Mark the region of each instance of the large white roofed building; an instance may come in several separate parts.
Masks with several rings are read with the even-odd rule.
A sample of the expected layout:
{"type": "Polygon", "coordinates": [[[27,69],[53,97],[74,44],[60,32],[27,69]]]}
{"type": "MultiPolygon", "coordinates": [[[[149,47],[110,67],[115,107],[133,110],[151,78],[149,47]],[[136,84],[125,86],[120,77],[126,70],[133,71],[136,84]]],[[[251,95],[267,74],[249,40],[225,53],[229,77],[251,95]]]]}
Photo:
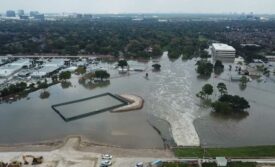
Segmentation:
{"type": "Polygon", "coordinates": [[[218,43],[213,43],[212,46],[212,53],[213,59],[214,61],[219,60],[223,62],[229,62],[233,63],[235,59],[236,51],[233,47],[226,44],[218,43]]]}
{"type": "Polygon", "coordinates": [[[29,67],[31,64],[29,60],[30,59],[20,59],[16,61],[9,64],[4,65],[0,67],[0,77],[4,78],[12,76],[14,74],[20,70],[25,66],[29,67]]]}

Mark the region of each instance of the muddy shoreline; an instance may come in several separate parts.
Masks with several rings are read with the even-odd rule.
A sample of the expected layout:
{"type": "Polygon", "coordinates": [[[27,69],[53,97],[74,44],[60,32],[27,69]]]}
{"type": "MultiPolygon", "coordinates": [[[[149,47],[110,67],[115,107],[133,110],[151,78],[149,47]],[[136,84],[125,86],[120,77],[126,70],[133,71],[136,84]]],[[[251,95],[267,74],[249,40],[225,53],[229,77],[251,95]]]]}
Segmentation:
{"type": "Polygon", "coordinates": [[[47,152],[56,150],[60,149],[65,146],[68,141],[73,138],[77,138],[79,141],[79,145],[73,149],[83,152],[93,152],[102,154],[107,152],[108,153],[118,156],[132,157],[133,156],[141,156],[139,157],[147,156],[160,157],[158,156],[165,157],[172,157],[173,155],[172,151],[169,149],[156,149],[152,148],[144,149],[139,149],[125,148],[117,146],[106,144],[95,142],[88,139],[84,136],[79,135],[75,136],[69,136],[63,139],[59,139],[40,142],[31,144],[25,143],[10,145],[0,145],[0,152],[47,152]]]}

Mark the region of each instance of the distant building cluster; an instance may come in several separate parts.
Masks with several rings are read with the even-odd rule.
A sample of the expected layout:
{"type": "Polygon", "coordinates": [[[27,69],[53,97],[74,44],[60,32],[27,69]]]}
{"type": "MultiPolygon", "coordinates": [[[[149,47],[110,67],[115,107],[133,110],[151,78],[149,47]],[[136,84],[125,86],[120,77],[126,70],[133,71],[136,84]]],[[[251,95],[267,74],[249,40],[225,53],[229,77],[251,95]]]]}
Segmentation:
{"type": "Polygon", "coordinates": [[[41,20],[39,21],[45,20],[49,20],[53,21],[65,19],[75,19],[84,20],[88,20],[97,19],[92,14],[88,14],[72,13],[49,13],[47,14],[41,13],[38,11],[32,11],[28,12],[28,13],[21,9],[17,11],[13,10],[7,10],[6,13],[2,14],[0,14],[0,19],[5,20],[41,20]]]}
{"type": "Polygon", "coordinates": [[[18,10],[17,12],[13,10],[8,10],[7,12],[6,10],[6,15],[5,15],[7,19],[15,19],[26,20],[31,19],[40,20],[44,20],[45,18],[44,14],[42,14],[37,11],[30,11],[29,14],[26,14],[24,10],[18,10]]]}

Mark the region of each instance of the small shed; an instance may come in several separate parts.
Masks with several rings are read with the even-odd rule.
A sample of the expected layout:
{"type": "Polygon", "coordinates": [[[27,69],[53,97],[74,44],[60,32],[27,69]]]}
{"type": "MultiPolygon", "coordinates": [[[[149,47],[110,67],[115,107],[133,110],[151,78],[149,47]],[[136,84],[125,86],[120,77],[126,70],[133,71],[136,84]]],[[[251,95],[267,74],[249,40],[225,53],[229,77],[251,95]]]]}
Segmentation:
{"type": "Polygon", "coordinates": [[[227,165],[227,159],[224,157],[216,157],[216,163],[218,167],[226,167],[227,165]]]}

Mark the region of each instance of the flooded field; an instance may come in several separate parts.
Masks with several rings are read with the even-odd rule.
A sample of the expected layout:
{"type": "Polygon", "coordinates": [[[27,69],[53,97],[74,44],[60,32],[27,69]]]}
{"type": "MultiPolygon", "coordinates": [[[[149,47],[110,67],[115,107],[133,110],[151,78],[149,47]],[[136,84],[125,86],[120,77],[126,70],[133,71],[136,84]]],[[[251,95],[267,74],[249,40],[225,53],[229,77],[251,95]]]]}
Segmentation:
{"type": "MultiPolygon", "coordinates": [[[[70,80],[72,86],[64,90],[60,84],[51,87],[47,89],[50,93],[49,99],[39,99],[40,91],[35,92],[28,95],[29,98],[25,98],[11,104],[4,103],[0,105],[0,144],[28,143],[63,138],[69,135],[82,135],[94,142],[131,148],[164,148],[164,144],[176,142],[179,145],[198,145],[200,144],[210,146],[231,146],[267,144],[275,144],[275,132],[274,134],[275,123],[273,119],[275,116],[275,95],[274,82],[270,81],[259,83],[255,81],[248,83],[248,87],[244,91],[240,91],[238,83],[228,82],[228,73],[226,71],[218,78],[213,77],[207,80],[198,79],[195,70],[195,60],[185,61],[180,60],[170,61],[165,54],[160,60],[161,68],[161,72],[152,72],[151,68],[152,62],[136,64],[146,66],[149,77],[145,79],[145,72],[137,72],[130,75],[125,75],[121,76],[117,71],[112,69],[113,64],[102,64],[111,74],[111,79],[109,83],[100,87],[95,87],[81,84],[78,82],[79,76],[73,76],[70,80]],[[143,97],[145,102],[143,110],[119,113],[104,112],[99,114],[76,120],[70,122],[66,122],[59,117],[57,113],[52,110],[51,105],[79,99],[101,94],[108,92],[115,94],[133,94],[143,97]],[[214,85],[221,81],[226,83],[230,94],[238,94],[245,97],[250,101],[251,107],[249,116],[237,119],[216,117],[210,114],[209,109],[201,108],[199,99],[194,96],[206,82],[210,83],[214,85]]],[[[214,92],[214,96],[218,96],[218,92],[214,92]]]]}
{"type": "MultiPolygon", "coordinates": [[[[266,82],[259,83],[255,81],[248,83],[247,87],[243,92],[239,88],[239,84],[235,83],[225,82],[227,85],[230,93],[239,95],[246,98],[249,102],[251,107],[249,110],[249,115],[245,117],[241,118],[237,118],[221,117],[208,114],[200,118],[195,121],[195,125],[200,137],[201,143],[202,145],[211,146],[238,146],[271,145],[275,145],[275,134],[274,132],[275,124],[274,120],[275,116],[275,88],[275,83],[268,79],[266,82]]],[[[212,82],[216,83],[221,80],[218,79],[212,82]]]]}

